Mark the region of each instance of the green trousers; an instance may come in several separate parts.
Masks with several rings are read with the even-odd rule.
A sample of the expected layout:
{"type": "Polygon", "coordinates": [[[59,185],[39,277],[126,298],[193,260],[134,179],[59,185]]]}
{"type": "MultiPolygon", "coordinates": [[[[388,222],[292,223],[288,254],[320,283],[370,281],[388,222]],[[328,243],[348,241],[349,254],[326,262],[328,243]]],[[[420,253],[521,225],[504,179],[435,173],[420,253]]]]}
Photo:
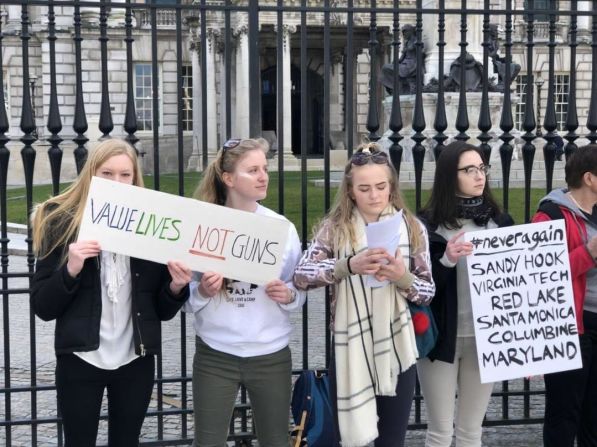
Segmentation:
{"type": "Polygon", "coordinates": [[[193,392],[195,447],[225,447],[230,421],[240,385],[245,386],[251,403],[253,419],[260,447],[289,447],[289,412],[291,393],[291,353],[288,347],[271,354],[245,358],[239,357],[214,350],[204,343],[200,338],[196,338],[196,350],[193,363],[193,392]]]}

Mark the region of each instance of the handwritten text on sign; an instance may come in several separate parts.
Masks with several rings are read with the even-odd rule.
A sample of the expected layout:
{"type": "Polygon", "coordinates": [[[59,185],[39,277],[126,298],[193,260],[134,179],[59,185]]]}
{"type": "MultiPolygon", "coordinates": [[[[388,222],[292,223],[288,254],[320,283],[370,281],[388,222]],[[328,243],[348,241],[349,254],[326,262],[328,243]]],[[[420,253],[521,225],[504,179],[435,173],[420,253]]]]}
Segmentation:
{"type": "Polygon", "coordinates": [[[78,240],[97,240],[104,250],[162,263],[172,260],[182,260],[195,271],[216,271],[228,278],[259,284],[263,284],[279,277],[283,255],[290,223],[285,220],[249,213],[177,196],[94,177],[92,181],[78,240]]]}
{"type": "Polygon", "coordinates": [[[576,323],[564,220],[466,233],[465,240],[473,243],[473,254],[467,258],[468,269],[481,381],[485,383],[578,368],[582,366],[576,323]]]}

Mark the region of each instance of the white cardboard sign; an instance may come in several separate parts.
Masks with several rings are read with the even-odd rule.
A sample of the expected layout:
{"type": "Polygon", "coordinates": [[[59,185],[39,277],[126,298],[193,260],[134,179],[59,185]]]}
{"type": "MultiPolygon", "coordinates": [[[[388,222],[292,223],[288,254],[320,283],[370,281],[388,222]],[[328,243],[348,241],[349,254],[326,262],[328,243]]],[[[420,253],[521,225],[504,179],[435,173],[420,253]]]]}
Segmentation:
{"type": "Polygon", "coordinates": [[[564,220],[546,222],[466,233],[464,239],[474,244],[473,254],[467,257],[468,272],[479,364],[482,383],[492,382],[580,368],[582,364],[573,299],[569,261],[564,220]]]}
{"type": "Polygon", "coordinates": [[[228,278],[262,285],[279,277],[290,224],[287,220],[250,213],[174,195],[94,177],[91,183],[85,211],[79,233],[78,240],[97,240],[104,250],[166,264],[170,260],[180,260],[196,271],[215,271],[228,278]]]}

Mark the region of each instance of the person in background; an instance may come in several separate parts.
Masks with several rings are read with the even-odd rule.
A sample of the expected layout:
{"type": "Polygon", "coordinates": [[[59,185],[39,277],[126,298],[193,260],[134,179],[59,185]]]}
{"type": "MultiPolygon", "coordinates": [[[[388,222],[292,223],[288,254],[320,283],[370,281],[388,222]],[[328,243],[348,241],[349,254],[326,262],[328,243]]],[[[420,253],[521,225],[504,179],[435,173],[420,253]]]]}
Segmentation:
{"type": "Polygon", "coordinates": [[[478,365],[466,257],[472,253],[472,244],[463,240],[463,233],[512,225],[513,221],[509,215],[501,212],[491,193],[487,179],[490,166],[484,163],[479,149],[469,144],[457,141],[445,146],[436,162],[435,177],[429,201],[420,213],[429,230],[429,235],[433,277],[436,285],[436,294],[430,306],[439,331],[436,344],[427,357],[418,361],[417,369],[427,411],[428,426],[425,447],[450,447],[454,433],[457,447],[481,447],[482,423],[493,388],[493,383],[481,384],[478,365]]]}
{"type": "MultiPolygon", "coordinates": [[[[191,296],[185,307],[185,311],[194,314],[194,326],[196,334],[196,351],[193,364],[193,400],[195,427],[194,445],[200,447],[225,447],[229,426],[240,384],[247,388],[259,445],[265,447],[287,447],[289,443],[289,415],[291,391],[291,354],[288,345],[291,332],[290,312],[301,308],[306,298],[305,294],[297,291],[292,284],[292,273],[302,253],[300,241],[294,225],[290,224],[287,242],[284,252],[280,277],[264,285],[259,285],[230,280],[213,271],[204,272],[197,281],[191,282],[191,296]]],[[[269,146],[264,139],[234,139],[226,142],[208,167],[195,193],[196,198],[207,202],[278,219],[287,219],[258,203],[266,198],[269,179],[266,155],[269,146]]]]}
{"type": "Polygon", "coordinates": [[[533,218],[533,222],[543,222],[556,219],[564,219],[566,230],[572,281],[572,285],[583,366],[579,369],[548,374],[544,375],[546,393],[545,414],[543,430],[544,447],[573,447],[575,439],[578,447],[593,447],[597,445],[597,227],[597,145],[588,145],[577,149],[567,161],[565,167],[565,180],[568,188],[555,189],[540,201],[538,210],[533,218]]]}
{"type": "Polygon", "coordinates": [[[563,139],[560,135],[556,135],[554,140],[555,150],[555,158],[557,161],[561,161],[563,156],[565,152],[564,148],[565,144],[563,139]]]}
{"type": "Polygon", "coordinates": [[[343,178],[333,207],[321,223],[309,248],[303,256],[294,275],[294,285],[303,290],[329,285],[334,287],[332,303],[333,358],[330,367],[332,401],[336,404],[339,434],[342,446],[359,447],[374,441],[375,447],[402,447],[404,443],[416,381],[415,363],[418,352],[407,300],[428,305],[435,291],[431,274],[426,229],[405,206],[398,187],[398,176],[387,155],[377,144],[371,143],[358,148],[346,165],[343,178]],[[393,217],[400,210],[404,215],[396,231],[400,241],[397,252],[390,253],[384,248],[368,246],[365,229],[368,224],[393,217]],[[367,286],[367,275],[387,283],[380,287],[367,286]]]}
{"type": "Polygon", "coordinates": [[[150,401],[154,380],[154,355],[161,351],[161,321],[171,319],[179,310],[189,295],[190,269],[180,262],[172,261],[166,266],[102,250],[98,241],[77,240],[91,180],[95,176],[127,184],[144,186],[134,148],[122,140],[110,139],[102,142],[91,152],[78,178],[65,192],[37,206],[32,219],[34,251],[37,257],[35,272],[32,279],[31,308],[44,321],[55,320],[56,380],[58,404],[63,423],[66,447],[95,447],[102,400],[105,388],[108,395],[108,446],[113,447],[129,447],[138,445],[141,427],[150,401]]]}

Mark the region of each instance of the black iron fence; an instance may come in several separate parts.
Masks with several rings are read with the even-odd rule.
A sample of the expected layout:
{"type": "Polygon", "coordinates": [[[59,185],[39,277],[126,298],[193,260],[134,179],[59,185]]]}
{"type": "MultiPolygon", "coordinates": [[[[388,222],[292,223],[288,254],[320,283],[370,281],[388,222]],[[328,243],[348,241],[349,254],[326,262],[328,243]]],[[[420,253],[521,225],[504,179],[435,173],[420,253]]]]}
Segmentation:
{"type": "MultiPolygon", "coordinates": [[[[279,175],[278,211],[285,212],[285,172],[297,168],[301,173],[302,241],[308,241],[307,217],[312,206],[307,195],[307,171],[314,159],[323,172],[324,208],[329,208],[333,169],[338,158],[344,160],[363,138],[385,144],[398,171],[413,171],[417,207],[421,206],[425,161],[432,161],[450,139],[469,140],[481,146],[501,181],[504,208],[508,209],[513,168],[525,189],[524,217],[528,222],[532,208],[530,189],[537,177],[550,191],[560,147],[567,158],[579,144],[597,142],[597,84],[593,81],[597,68],[597,1],[546,2],[538,0],[464,0],[408,1],[233,1],[98,1],[4,0],[0,8],[0,251],[3,328],[2,435],[6,445],[23,445],[13,435],[17,427],[29,427],[26,444],[37,445],[44,427],[53,426],[58,445],[63,445],[57,411],[38,408],[39,394],[54,390],[53,380],[38,379],[36,319],[29,311],[26,332],[30,348],[26,380],[17,379],[10,353],[21,336],[10,332],[14,300],[28,301],[29,286],[15,287],[11,280],[29,280],[34,267],[29,227],[25,268],[16,271],[10,250],[7,211],[9,184],[23,182],[28,211],[33,205],[33,185],[48,179],[55,193],[84,164],[89,146],[101,138],[121,135],[146,155],[146,170],[153,175],[155,189],[160,189],[160,175],[169,171],[178,177],[178,194],[185,194],[184,173],[204,167],[221,142],[232,136],[268,136],[279,175]],[[16,414],[12,404],[27,397],[27,414],[16,414]],[[540,98],[544,80],[547,94],[540,98]]],[[[192,437],[188,424],[190,396],[186,320],[182,314],[177,337],[177,373],[164,372],[163,356],[158,357],[156,406],[147,413],[155,422],[155,437],[143,445],[189,445],[192,437]],[[176,384],[176,405],[163,389],[176,384]],[[178,420],[174,432],[164,428],[164,420],[178,420]]],[[[525,383],[513,392],[506,381],[494,395],[501,398],[501,415],[486,420],[486,425],[533,424],[542,420],[531,412],[531,400],[542,392],[525,383]],[[522,417],[510,415],[510,400],[521,397],[522,417]]],[[[243,395],[229,438],[239,444],[251,442],[250,409],[243,395]]],[[[306,304],[302,324],[302,367],[309,368],[310,320],[306,304]]],[[[424,428],[420,395],[416,396],[412,428],[424,428]]],[[[328,358],[329,335],[326,330],[323,357],[328,358]]]]}

